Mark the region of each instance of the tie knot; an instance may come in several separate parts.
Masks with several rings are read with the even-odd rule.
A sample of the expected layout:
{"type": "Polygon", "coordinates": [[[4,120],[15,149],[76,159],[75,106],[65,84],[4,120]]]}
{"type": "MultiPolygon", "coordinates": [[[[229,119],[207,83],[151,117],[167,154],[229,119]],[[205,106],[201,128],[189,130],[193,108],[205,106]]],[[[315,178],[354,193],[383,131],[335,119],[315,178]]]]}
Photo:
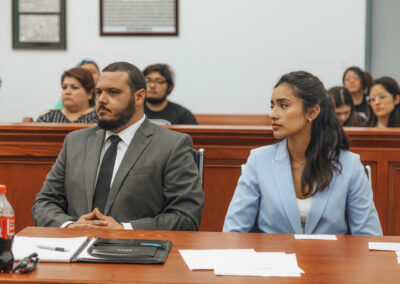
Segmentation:
{"type": "Polygon", "coordinates": [[[111,142],[111,144],[118,144],[121,139],[120,138],[118,135],[111,135],[109,138],[109,139],[111,142]]]}

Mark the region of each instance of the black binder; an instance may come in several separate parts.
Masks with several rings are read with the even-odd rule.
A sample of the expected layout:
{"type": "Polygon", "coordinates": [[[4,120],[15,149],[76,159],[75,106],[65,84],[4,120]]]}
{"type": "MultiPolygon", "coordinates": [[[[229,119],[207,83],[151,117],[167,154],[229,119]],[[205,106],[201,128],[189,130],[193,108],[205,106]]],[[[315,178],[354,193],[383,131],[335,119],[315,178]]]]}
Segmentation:
{"type": "Polygon", "coordinates": [[[71,262],[111,263],[142,264],[163,264],[168,256],[172,243],[171,241],[136,239],[109,239],[97,238],[89,247],[85,246],[72,257],[71,262]],[[89,256],[91,257],[82,257],[82,251],[86,249],[89,256]]]}

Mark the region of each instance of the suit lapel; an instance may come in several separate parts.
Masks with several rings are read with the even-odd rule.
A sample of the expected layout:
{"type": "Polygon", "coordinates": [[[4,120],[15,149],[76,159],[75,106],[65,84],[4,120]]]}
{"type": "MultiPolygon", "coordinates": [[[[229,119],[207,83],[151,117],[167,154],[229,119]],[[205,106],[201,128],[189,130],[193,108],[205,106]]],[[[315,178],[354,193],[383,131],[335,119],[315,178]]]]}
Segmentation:
{"type": "Polygon", "coordinates": [[[328,188],[326,188],[321,192],[319,192],[312,197],[311,205],[310,210],[307,216],[305,227],[305,233],[310,234],[313,232],[319,221],[325,209],[328,200],[331,193],[331,188],[334,188],[334,183],[336,174],[335,172],[331,183],[328,188]]]}
{"type": "Polygon", "coordinates": [[[275,180],[277,185],[277,189],[283,209],[291,225],[292,229],[294,233],[301,233],[302,229],[298,207],[295,192],[292,175],[289,156],[287,148],[287,141],[286,139],[280,143],[277,152],[273,161],[273,171],[275,180]]]}
{"type": "Polygon", "coordinates": [[[96,179],[97,175],[97,171],[99,163],[101,148],[104,142],[105,131],[101,129],[97,129],[95,135],[90,136],[87,141],[86,148],[85,164],[83,168],[85,172],[85,189],[87,197],[88,207],[89,212],[93,211],[92,210],[96,179]]]}
{"type": "Polygon", "coordinates": [[[130,170],[136,163],[138,159],[144,151],[151,141],[151,137],[154,132],[153,126],[146,118],[135,134],[123,158],[116,174],[112,185],[109,194],[105,208],[104,214],[107,215],[118,192],[120,188],[125,177],[130,170]]]}

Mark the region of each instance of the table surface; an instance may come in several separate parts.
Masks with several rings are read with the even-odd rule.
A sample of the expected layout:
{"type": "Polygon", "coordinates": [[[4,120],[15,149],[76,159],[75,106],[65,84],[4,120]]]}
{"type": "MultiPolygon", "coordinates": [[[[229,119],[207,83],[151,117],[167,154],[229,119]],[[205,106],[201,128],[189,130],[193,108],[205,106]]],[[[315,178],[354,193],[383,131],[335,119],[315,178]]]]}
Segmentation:
{"type": "Polygon", "coordinates": [[[295,240],[292,234],[225,233],[209,232],[140,231],[110,230],[93,230],[28,227],[17,234],[21,236],[42,237],[58,237],[97,236],[107,238],[129,238],[171,240],[173,244],[172,248],[165,264],[160,265],[66,263],[39,263],[37,271],[27,274],[0,274],[0,282],[35,283],[263,283],[267,282],[280,283],[400,283],[400,267],[394,252],[378,251],[369,251],[368,246],[368,241],[400,242],[400,237],[344,236],[337,236],[338,240],[334,241],[322,240],[295,240]],[[258,252],[275,252],[296,253],[298,264],[305,272],[301,277],[267,277],[215,276],[213,271],[190,271],[178,252],[179,249],[229,249],[232,248],[253,248],[258,252]]]}

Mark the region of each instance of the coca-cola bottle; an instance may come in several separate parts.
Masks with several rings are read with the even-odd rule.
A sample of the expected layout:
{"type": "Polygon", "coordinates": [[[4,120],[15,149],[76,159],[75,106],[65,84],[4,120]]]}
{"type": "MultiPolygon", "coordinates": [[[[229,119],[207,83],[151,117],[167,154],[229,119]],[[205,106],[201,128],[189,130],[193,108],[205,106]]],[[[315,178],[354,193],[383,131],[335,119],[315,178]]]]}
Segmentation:
{"type": "Polygon", "coordinates": [[[12,245],[15,229],[14,211],[6,197],[6,185],[0,185],[0,273],[6,273],[11,272],[13,266],[14,258],[12,252],[12,245]]]}

